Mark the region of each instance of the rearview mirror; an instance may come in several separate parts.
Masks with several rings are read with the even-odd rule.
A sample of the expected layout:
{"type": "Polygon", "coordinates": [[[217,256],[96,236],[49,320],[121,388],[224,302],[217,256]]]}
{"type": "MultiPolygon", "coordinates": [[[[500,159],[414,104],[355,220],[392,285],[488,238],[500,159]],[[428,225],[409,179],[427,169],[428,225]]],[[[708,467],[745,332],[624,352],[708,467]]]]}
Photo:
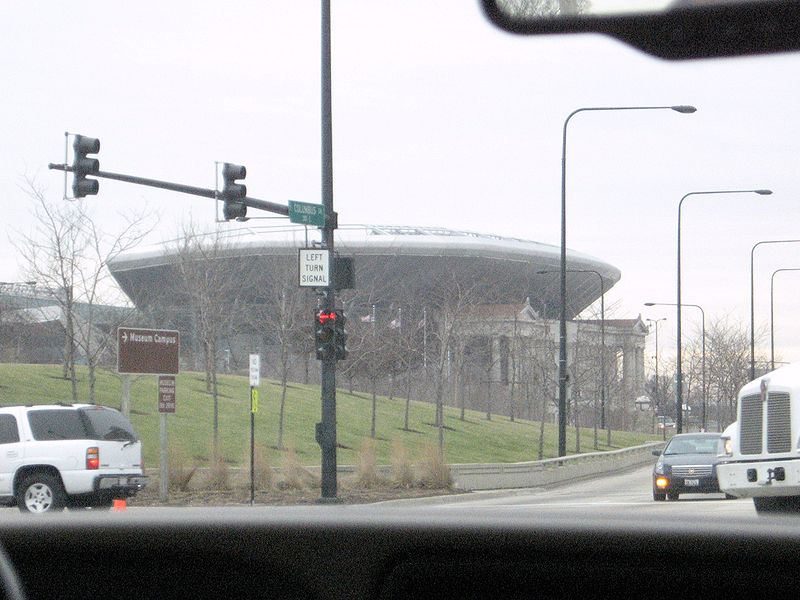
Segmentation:
{"type": "Polygon", "coordinates": [[[519,34],[568,33],[592,32],[610,35],[651,54],[670,59],[679,59],[742,55],[795,50],[800,49],[800,2],[792,0],[491,0],[482,0],[485,14],[492,23],[506,31],[519,34]]]}

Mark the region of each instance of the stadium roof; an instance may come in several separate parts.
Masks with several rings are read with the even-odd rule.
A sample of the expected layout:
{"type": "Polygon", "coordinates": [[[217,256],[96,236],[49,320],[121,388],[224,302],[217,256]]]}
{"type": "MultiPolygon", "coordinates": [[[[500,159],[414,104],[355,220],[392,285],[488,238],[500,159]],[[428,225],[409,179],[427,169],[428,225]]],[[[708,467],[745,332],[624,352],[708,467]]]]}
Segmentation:
{"type": "MultiPolygon", "coordinates": [[[[558,271],[560,258],[559,247],[533,241],[472,232],[428,227],[364,225],[345,225],[336,230],[335,249],[341,256],[355,256],[357,288],[402,286],[421,294],[444,276],[455,273],[484,282],[487,303],[521,302],[530,297],[535,310],[552,318],[558,314],[558,273],[539,274],[539,271],[558,271]]],[[[297,248],[318,246],[319,234],[318,229],[295,225],[273,227],[238,226],[199,236],[219,245],[218,255],[223,259],[240,259],[244,257],[276,257],[297,262],[297,248]]],[[[175,265],[185,243],[182,238],[121,253],[108,265],[112,274],[132,300],[137,304],[137,293],[145,282],[155,283],[175,265]]],[[[602,276],[606,292],[621,278],[616,267],[588,255],[568,250],[568,312],[572,317],[600,297],[602,276]]]]}

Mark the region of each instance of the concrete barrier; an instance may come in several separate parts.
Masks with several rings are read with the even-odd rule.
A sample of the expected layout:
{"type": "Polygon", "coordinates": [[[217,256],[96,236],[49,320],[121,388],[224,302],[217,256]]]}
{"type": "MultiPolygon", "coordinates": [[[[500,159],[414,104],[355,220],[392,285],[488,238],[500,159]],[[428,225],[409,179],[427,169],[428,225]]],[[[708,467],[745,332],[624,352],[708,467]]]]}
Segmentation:
{"type": "Polygon", "coordinates": [[[450,466],[456,488],[464,490],[481,490],[537,487],[578,480],[656,462],[651,451],[663,448],[665,442],[654,442],[639,446],[610,451],[588,453],[530,462],[489,464],[480,463],[470,464],[454,464],[450,466]]]}

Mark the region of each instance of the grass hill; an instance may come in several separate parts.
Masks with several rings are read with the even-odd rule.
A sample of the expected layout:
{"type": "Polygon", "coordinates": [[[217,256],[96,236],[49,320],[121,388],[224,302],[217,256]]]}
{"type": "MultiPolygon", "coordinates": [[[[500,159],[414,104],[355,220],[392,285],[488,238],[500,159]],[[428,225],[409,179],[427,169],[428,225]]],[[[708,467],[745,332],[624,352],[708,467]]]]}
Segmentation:
{"type": "MultiPolygon", "coordinates": [[[[512,462],[534,460],[538,457],[539,423],[495,415],[487,422],[484,412],[468,411],[463,422],[458,409],[447,407],[445,411],[445,458],[450,463],[483,462],[512,462]]],[[[177,413],[168,417],[169,445],[200,462],[208,461],[211,451],[213,408],[212,396],[206,392],[203,373],[187,372],[177,376],[177,413]]],[[[434,405],[412,401],[409,431],[403,431],[404,399],[378,397],[376,450],[379,464],[390,464],[393,440],[400,440],[414,460],[420,456],[424,448],[437,443],[437,430],[434,424],[434,405]]],[[[62,378],[60,365],[0,364],[0,404],[41,404],[70,401],[70,382],[62,378]]],[[[247,377],[222,375],[219,382],[219,428],[221,447],[227,462],[236,465],[249,461],[249,382],[247,377]]],[[[320,461],[320,450],[314,439],[315,423],[320,420],[320,394],[318,386],[292,383],[288,389],[285,414],[284,445],[293,448],[304,465],[317,465],[320,461]]],[[[343,389],[337,390],[338,464],[355,464],[358,451],[370,434],[371,398],[367,393],[349,393],[343,389]]],[[[146,464],[151,467],[158,465],[159,445],[159,416],[157,402],[157,375],[145,375],[136,377],[132,386],[131,420],[143,441],[146,464]]],[[[259,410],[255,416],[256,442],[271,449],[273,464],[279,464],[276,448],[280,391],[279,383],[262,378],[259,410]]],[[[120,404],[121,381],[115,374],[99,370],[96,388],[96,403],[117,408],[120,404]]],[[[657,438],[651,435],[614,431],[611,444],[616,448],[634,445],[657,438]]],[[[544,457],[554,457],[557,451],[556,426],[545,424],[544,457]]],[[[581,429],[581,448],[583,452],[593,449],[593,429],[581,429]]],[[[79,402],[87,399],[87,372],[83,368],[79,373],[79,402]]],[[[575,450],[575,430],[569,428],[567,447],[570,453],[575,450]]],[[[605,432],[600,432],[600,450],[607,449],[605,432]]]]}

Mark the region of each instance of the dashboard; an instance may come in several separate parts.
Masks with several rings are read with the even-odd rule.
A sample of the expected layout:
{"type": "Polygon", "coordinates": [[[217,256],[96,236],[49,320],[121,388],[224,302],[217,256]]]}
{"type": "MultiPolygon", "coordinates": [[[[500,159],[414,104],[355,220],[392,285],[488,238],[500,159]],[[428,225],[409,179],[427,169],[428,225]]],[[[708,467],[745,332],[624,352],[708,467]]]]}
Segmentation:
{"type": "Polygon", "coordinates": [[[751,594],[789,595],[800,582],[795,563],[800,549],[800,530],[794,522],[776,519],[710,525],[690,522],[658,523],[616,518],[580,518],[578,512],[547,520],[443,516],[430,509],[366,512],[340,507],[309,507],[303,510],[267,510],[245,507],[215,512],[213,517],[201,510],[181,515],[173,511],[148,513],[65,515],[52,518],[22,518],[9,520],[0,527],[0,536],[29,598],[137,597],[144,598],[228,597],[249,598],[539,598],[747,597],[751,594]]]}

